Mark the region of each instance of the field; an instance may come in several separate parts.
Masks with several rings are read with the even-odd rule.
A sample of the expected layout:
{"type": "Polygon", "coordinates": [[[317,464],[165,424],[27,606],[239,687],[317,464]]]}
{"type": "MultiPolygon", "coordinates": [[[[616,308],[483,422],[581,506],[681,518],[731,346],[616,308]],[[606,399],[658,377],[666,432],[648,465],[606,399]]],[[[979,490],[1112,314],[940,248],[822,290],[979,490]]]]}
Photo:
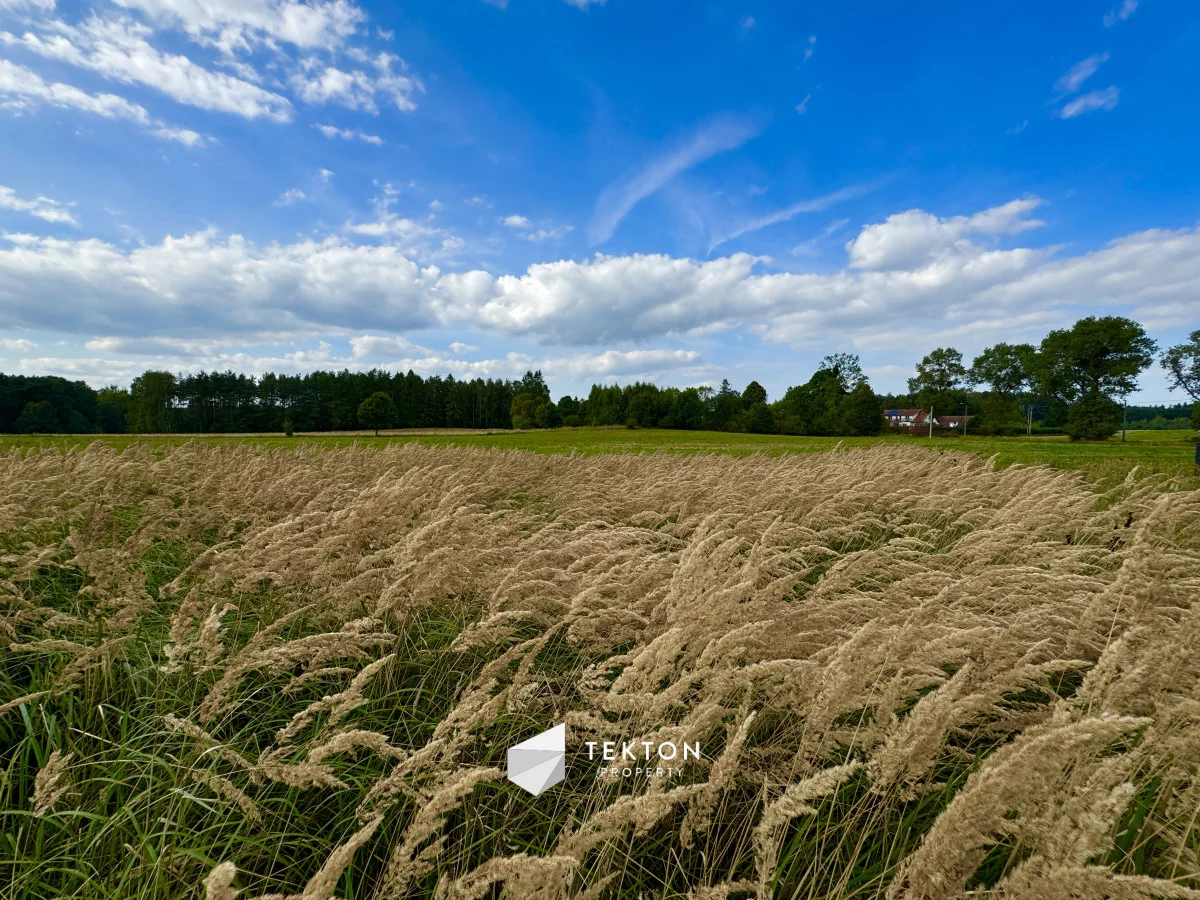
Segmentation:
{"type": "Polygon", "coordinates": [[[848,441],[590,429],[518,434],[332,438],[117,439],[62,453],[63,440],[23,439],[0,459],[0,896],[6,898],[669,898],[1200,898],[1200,491],[1190,489],[1192,445],[1168,432],[1121,446],[976,439],[848,441]],[[506,748],[565,721],[567,779],[537,798],[505,780],[506,748]],[[699,744],[700,759],[634,763],[613,776],[586,742],[699,744]],[[617,453],[666,445],[679,453],[617,453]]]}
{"type": "Polygon", "coordinates": [[[931,446],[940,450],[960,450],[996,458],[998,464],[1046,465],[1082,471],[1091,481],[1122,480],[1135,466],[1145,473],[1163,473],[1179,479],[1182,486],[1200,487],[1195,460],[1195,433],[1191,431],[1129,431],[1125,443],[1118,437],[1099,443],[1072,443],[1063,436],[999,438],[970,435],[929,439],[898,436],[871,438],[831,438],[604,427],[522,431],[417,430],[384,432],[376,438],[371,432],[284,436],[280,435],[84,436],[0,436],[0,451],[45,447],[80,448],[96,440],[116,449],[145,442],[159,450],[195,440],[210,446],[247,442],[259,447],[274,448],[316,445],[324,448],[379,447],[412,440],[427,446],[456,446],[530,450],[543,453],[580,453],[585,454],[669,451],[677,453],[778,454],[824,452],[836,446],[867,447],[888,444],[931,446]]]}

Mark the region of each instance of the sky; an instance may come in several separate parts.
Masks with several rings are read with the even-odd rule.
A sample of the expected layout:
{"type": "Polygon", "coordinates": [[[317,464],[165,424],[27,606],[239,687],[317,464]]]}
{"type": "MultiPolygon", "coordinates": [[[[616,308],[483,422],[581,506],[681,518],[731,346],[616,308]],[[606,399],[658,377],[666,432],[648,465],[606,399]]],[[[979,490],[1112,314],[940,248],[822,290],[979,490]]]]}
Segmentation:
{"type": "MultiPolygon", "coordinates": [[[[1132,316],[1165,348],[1200,326],[1200,4],[1183,0],[894,4],[679,0],[0,0],[0,370],[124,385],[145,369],[297,372],[346,368],[510,378],[540,367],[556,397],[600,383],[764,384],[772,399],[809,378],[826,353],[858,353],[876,391],[901,391],[916,362],[934,347],[955,346],[968,359],[995,342],[1033,341],[1086,315],[1132,316]]],[[[1143,375],[1138,402],[1177,402],[1157,365],[1143,375]]]]}

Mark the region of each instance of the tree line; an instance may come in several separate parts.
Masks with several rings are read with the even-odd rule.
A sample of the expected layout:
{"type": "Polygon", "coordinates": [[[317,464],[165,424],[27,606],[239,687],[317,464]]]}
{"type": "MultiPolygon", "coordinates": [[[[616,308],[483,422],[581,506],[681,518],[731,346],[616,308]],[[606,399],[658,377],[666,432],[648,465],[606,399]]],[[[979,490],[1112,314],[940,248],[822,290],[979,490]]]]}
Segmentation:
{"type": "MultiPolygon", "coordinates": [[[[825,357],[811,377],[772,402],[756,380],[738,392],[726,379],[717,387],[661,388],[654,384],[594,385],[584,399],[565,395],[555,402],[540,370],[514,380],[420,376],[415,373],[320,371],[297,375],[146,371],[126,389],[110,387],[99,390],[57,377],[0,376],[0,431],[24,433],[165,433],[302,432],[395,428],[542,428],[607,425],[821,435],[870,435],[885,430],[885,409],[917,407],[934,415],[970,415],[970,429],[992,434],[1019,433],[1027,427],[1026,409],[1032,409],[1037,430],[1065,432],[1074,439],[1099,440],[1116,433],[1123,419],[1156,427],[1187,427],[1188,406],[1121,408],[1123,399],[1137,389],[1137,377],[1152,364],[1159,349],[1136,322],[1120,317],[1087,317],[1070,328],[1050,332],[1038,345],[997,343],[968,363],[955,347],[937,348],[918,363],[907,394],[875,394],[854,354],[838,353],[825,357]]],[[[1191,422],[1200,430],[1200,329],[1159,356],[1172,388],[1184,391],[1192,399],[1191,422]]]]}

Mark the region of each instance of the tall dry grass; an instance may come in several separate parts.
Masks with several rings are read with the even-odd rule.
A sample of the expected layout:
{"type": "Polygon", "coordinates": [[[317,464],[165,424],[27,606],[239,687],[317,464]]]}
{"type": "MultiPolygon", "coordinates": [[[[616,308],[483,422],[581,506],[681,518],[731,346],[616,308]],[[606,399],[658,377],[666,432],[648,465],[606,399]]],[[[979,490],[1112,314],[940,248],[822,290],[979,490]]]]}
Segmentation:
{"type": "Polygon", "coordinates": [[[1100,498],[1072,472],[1014,466],[1000,471],[972,456],[895,446],[780,459],[657,455],[586,457],[408,447],[262,453],[243,447],[29,453],[0,456],[0,717],[7,886],[17,896],[54,896],[90,879],[111,896],[436,898],[593,896],[995,898],[1200,897],[1200,496],[1135,478],[1100,498]],[[503,781],[504,748],[565,719],[570,741],[567,782],[535,800],[503,781]],[[701,742],[705,755],[673,774],[598,779],[584,741],[701,742]]]}

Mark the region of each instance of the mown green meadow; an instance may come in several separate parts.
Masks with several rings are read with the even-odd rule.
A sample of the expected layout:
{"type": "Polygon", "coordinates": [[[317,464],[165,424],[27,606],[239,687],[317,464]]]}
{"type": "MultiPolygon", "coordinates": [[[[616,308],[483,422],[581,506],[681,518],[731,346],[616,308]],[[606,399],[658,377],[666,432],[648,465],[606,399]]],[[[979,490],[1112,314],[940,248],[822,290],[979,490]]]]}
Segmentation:
{"type": "Polygon", "coordinates": [[[375,437],[371,432],[300,434],[291,437],[269,434],[210,435],[0,435],[0,452],[48,447],[81,448],[97,440],[115,449],[144,443],[160,450],[192,441],[211,447],[243,442],[266,448],[305,447],[380,447],[399,442],[415,442],[425,445],[531,450],[542,454],[577,453],[584,455],[665,451],[677,453],[774,454],[823,452],[839,445],[846,448],[896,444],[975,453],[987,458],[994,456],[998,465],[1042,465],[1082,471],[1090,482],[1124,477],[1136,466],[1141,474],[1159,473],[1180,479],[1180,487],[1200,486],[1200,473],[1194,463],[1196,433],[1190,430],[1128,431],[1124,443],[1119,435],[1105,442],[1072,442],[1062,435],[1043,436],[993,437],[972,435],[928,438],[899,435],[855,438],[820,437],[613,427],[585,427],[522,431],[410,430],[386,431],[375,437]]]}

